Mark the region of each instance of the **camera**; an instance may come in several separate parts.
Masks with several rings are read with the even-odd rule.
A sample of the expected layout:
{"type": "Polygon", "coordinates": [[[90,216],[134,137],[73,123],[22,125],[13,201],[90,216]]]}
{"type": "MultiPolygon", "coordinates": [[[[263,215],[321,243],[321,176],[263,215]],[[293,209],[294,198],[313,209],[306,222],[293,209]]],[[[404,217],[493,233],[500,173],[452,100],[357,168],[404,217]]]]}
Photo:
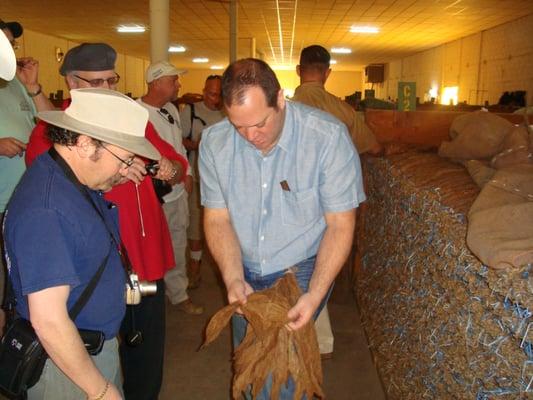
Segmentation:
{"type": "Polygon", "coordinates": [[[154,282],[143,281],[139,281],[137,274],[130,273],[129,277],[130,282],[126,282],[126,304],[131,305],[136,305],[140,303],[142,296],[150,295],[154,295],[157,291],[157,284],[154,282]]]}
{"type": "Polygon", "coordinates": [[[157,174],[160,168],[159,164],[157,160],[153,160],[145,165],[145,168],[147,172],[147,174],[153,177],[157,174]]]}

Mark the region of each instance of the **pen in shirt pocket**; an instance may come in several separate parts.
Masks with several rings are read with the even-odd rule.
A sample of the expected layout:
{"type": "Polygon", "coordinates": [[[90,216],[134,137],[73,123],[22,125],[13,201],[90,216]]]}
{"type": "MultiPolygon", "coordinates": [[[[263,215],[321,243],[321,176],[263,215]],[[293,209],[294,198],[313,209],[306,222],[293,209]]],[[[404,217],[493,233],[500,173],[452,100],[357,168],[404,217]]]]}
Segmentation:
{"type": "Polygon", "coordinates": [[[285,180],[281,181],[280,183],[282,190],[286,191],[290,191],[290,188],[287,181],[285,180]]]}

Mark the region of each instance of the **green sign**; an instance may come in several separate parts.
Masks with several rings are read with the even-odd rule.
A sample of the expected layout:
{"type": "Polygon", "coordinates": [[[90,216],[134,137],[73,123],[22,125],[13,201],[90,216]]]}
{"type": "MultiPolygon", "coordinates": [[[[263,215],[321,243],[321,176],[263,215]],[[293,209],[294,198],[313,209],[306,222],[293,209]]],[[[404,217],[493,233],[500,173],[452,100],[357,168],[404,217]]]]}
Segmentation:
{"type": "Polygon", "coordinates": [[[414,111],[416,108],[416,82],[398,82],[398,111],[414,111]]]}

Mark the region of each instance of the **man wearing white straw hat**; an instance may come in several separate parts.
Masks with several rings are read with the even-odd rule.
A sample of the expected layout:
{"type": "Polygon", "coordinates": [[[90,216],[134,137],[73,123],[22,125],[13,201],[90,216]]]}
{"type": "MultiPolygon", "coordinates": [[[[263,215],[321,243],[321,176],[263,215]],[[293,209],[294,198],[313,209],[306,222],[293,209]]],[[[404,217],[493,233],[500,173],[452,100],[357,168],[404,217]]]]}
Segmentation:
{"type": "Polygon", "coordinates": [[[121,399],[121,376],[116,336],[125,312],[125,273],[118,250],[119,238],[117,208],[101,196],[125,178],[135,155],[151,159],[160,159],[160,154],[145,137],[145,129],[148,119],[146,110],[129,98],[115,91],[94,88],[71,90],[72,104],[64,111],[50,111],[39,113],[39,117],[50,124],[47,134],[54,144],[50,151],[38,157],[20,181],[6,211],[4,232],[7,266],[17,304],[16,311],[23,318],[30,320],[49,357],[40,380],[28,391],[29,399],[121,399]],[[73,322],[70,318],[68,312],[102,264],[106,266],[89,300],[73,322]],[[86,329],[102,332],[105,336],[104,347],[98,355],[89,356],[77,329],[86,329]]]}

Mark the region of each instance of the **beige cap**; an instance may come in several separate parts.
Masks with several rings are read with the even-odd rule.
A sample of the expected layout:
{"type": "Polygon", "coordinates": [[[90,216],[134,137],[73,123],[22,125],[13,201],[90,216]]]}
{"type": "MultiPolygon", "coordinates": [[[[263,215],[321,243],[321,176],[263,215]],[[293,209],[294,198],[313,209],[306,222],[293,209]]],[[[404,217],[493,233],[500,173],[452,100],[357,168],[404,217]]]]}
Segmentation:
{"type": "Polygon", "coordinates": [[[167,61],[162,61],[151,64],[147,69],[145,76],[147,84],[153,81],[162,77],[167,76],[181,75],[186,73],[188,71],[184,70],[177,69],[174,65],[167,61]]]}

